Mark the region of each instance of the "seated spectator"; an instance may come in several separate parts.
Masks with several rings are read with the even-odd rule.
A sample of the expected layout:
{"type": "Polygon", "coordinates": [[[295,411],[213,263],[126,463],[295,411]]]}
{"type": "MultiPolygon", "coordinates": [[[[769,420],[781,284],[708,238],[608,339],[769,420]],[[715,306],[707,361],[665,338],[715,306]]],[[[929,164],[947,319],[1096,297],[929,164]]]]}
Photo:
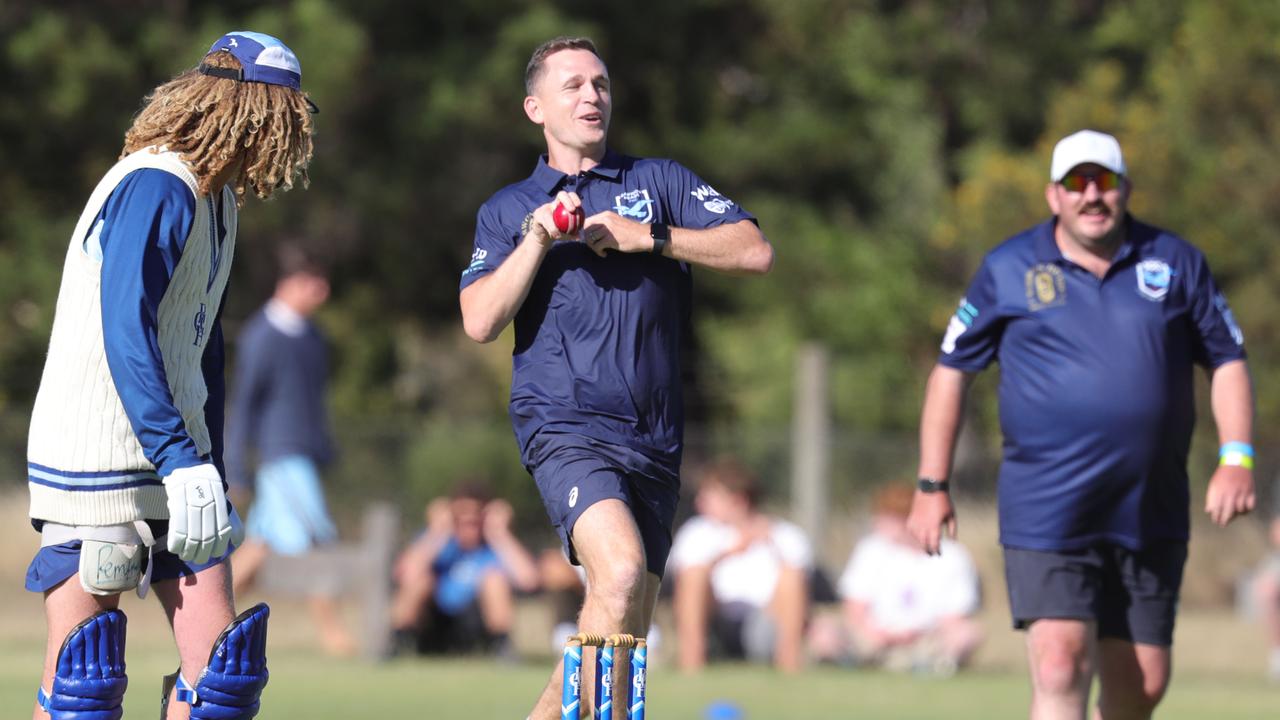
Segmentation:
{"type": "Polygon", "coordinates": [[[762,493],[757,478],[739,463],[722,459],[702,473],[694,503],[698,514],[685,523],[675,536],[669,563],[674,572],[674,607],[680,666],[684,672],[696,672],[705,664],[709,650],[714,656],[770,662],[783,671],[800,670],[802,635],[808,607],[807,578],[812,562],[812,548],[799,527],[763,513],[758,506],[762,493]]]}
{"type": "Polygon", "coordinates": [[[482,485],[470,481],[459,485],[449,497],[436,499],[426,507],[426,528],[398,558],[393,569],[397,588],[392,604],[391,619],[398,650],[414,650],[420,653],[510,652],[508,637],[514,618],[514,592],[530,592],[538,586],[538,570],[532,556],[511,532],[512,506],[500,499],[491,500],[482,485]]]}
{"type": "Polygon", "coordinates": [[[1270,650],[1268,669],[1268,679],[1274,683],[1280,683],[1280,487],[1277,487],[1276,512],[1271,521],[1269,529],[1271,552],[1264,560],[1255,577],[1254,584],[1255,602],[1264,625],[1270,650]]]}
{"type": "Polygon", "coordinates": [[[901,483],[883,486],[874,497],[873,531],[857,544],[837,586],[843,601],[843,615],[852,640],[853,659],[859,664],[881,665],[887,668],[948,675],[964,665],[983,640],[983,629],[975,616],[980,604],[980,581],[969,553],[959,543],[943,538],[940,556],[927,556],[905,528],[914,489],[901,483]]]}

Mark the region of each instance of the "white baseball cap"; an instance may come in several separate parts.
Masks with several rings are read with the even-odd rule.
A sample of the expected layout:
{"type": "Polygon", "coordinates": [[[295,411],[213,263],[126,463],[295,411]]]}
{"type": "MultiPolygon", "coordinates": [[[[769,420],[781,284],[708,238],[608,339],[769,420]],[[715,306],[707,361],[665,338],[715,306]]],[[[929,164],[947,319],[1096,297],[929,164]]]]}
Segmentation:
{"type": "Polygon", "coordinates": [[[1091,130],[1081,130],[1060,140],[1054,148],[1051,165],[1051,181],[1059,182],[1074,168],[1082,164],[1093,163],[1122,175],[1126,174],[1126,167],[1118,140],[1111,135],[1091,130]]]}

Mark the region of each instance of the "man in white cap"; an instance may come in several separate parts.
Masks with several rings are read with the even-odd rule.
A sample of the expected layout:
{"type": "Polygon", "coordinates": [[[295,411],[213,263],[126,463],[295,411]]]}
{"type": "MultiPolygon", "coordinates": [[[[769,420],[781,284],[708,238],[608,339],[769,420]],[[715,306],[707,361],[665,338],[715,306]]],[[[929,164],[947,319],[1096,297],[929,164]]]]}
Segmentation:
{"type": "Polygon", "coordinates": [[[1138,221],[1126,212],[1131,185],[1118,141],[1109,135],[1085,129],[1057,143],[1045,196],[1054,217],[1005,241],[986,255],[946,332],[939,361],[929,377],[921,422],[920,477],[908,525],[927,552],[938,553],[943,531],[954,537],[957,523],[947,484],[966,391],[973,376],[995,360],[1000,363],[999,401],[1004,453],[998,484],[1000,532],[1013,625],[1026,631],[1032,686],[1031,718],[1085,718],[1092,677],[1099,676],[1098,714],[1104,718],[1149,718],[1168,686],[1173,629],[1189,531],[1188,453],[1194,420],[1193,366],[1202,365],[1211,377],[1212,411],[1221,443],[1220,462],[1209,483],[1204,510],[1220,526],[1253,508],[1252,393],[1241,334],[1200,250],[1171,233],[1138,221]]]}

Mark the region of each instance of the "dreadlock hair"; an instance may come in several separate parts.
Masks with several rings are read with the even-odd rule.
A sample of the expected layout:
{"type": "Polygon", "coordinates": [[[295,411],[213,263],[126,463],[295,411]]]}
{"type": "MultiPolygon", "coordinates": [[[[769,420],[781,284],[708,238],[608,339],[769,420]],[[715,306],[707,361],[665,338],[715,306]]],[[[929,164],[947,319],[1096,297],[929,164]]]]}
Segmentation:
{"type": "MultiPolygon", "coordinates": [[[[127,132],[121,158],[148,146],[162,146],[181,155],[197,177],[200,194],[210,195],[212,180],[234,163],[242,161],[232,183],[238,205],[243,205],[246,188],[265,201],[277,190],[290,190],[298,177],[305,188],[309,182],[306,167],[312,156],[312,121],[305,95],[285,86],[208,76],[192,68],[157,88],[144,99],[144,105],[127,132]]],[[[203,58],[203,63],[219,68],[240,69],[242,64],[228,51],[218,51],[203,58]]]]}

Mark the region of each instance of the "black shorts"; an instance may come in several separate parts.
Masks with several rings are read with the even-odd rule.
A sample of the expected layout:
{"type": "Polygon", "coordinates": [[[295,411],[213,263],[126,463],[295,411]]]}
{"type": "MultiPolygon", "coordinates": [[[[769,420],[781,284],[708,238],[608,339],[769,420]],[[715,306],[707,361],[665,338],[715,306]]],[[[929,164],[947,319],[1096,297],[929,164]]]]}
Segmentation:
{"type": "Polygon", "coordinates": [[[605,499],[620,499],[631,509],[644,546],[647,569],[656,576],[662,577],[671,547],[673,524],[679,497],[680,486],[678,472],[633,449],[578,435],[543,433],[535,437],[530,446],[528,470],[534,478],[548,514],[572,563],[580,565],[572,544],[572,530],[577,520],[588,507],[605,499]]]}
{"type": "Polygon", "coordinates": [[[456,614],[449,614],[442,610],[433,598],[428,604],[427,615],[416,638],[416,651],[420,654],[436,655],[471,654],[485,654],[497,651],[503,639],[490,633],[485,626],[478,600],[473,602],[456,614]]]}
{"type": "Polygon", "coordinates": [[[1024,629],[1037,619],[1072,619],[1096,621],[1098,637],[1166,647],[1171,646],[1180,590],[1187,553],[1186,543],[1175,542],[1151,546],[1138,552],[1108,543],[1074,551],[1038,551],[1010,548],[1004,549],[1005,571],[1014,628],[1024,629]]]}

